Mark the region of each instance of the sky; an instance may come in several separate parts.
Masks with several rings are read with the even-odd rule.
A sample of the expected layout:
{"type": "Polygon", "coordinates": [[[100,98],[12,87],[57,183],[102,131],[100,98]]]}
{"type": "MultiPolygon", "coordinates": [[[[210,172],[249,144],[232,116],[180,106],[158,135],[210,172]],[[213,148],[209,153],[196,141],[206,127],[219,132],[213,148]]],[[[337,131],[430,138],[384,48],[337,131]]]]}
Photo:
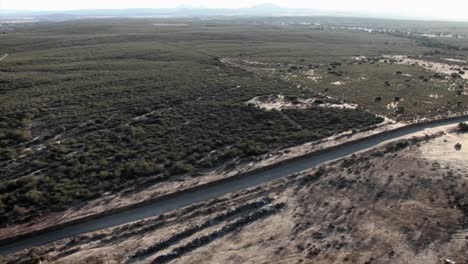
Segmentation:
{"type": "Polygon", "coordinates": [[[165,8],[176,7],[182,5],[213,8],[232,8],[249,7],[267,2],[278,5],[282,7],[307,8],[330,11],[358,12],[372,14],[385,14],[403,17],[407,17],[448,20],[461,20],[468,21],[468,0],[447,0],[443,1],[427,0],[169,0],[57,0],[0,0],[0,9],[7,10],[68,10],[91,9],[114,9],[137,8],[165,8]]]}

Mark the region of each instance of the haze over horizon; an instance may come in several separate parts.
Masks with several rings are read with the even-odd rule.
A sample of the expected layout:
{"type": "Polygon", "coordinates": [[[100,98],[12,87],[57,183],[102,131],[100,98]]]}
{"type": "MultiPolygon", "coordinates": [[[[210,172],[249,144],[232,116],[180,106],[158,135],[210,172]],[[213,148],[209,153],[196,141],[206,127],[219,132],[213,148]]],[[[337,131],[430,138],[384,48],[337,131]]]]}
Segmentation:
{"type": "Polygon", "coordinates": [[[129,1],[127,0],[103,1],[84,0],[78,1],[45,0],[41,1],[27,0],[0,0],[0,10],[52,11],[78,10],[119,9],[148,8],[174,8],[182,6],[190,7],[211,8],[245,8],[267,3],[285,8],[301,8],[322,11],[360,14],[368,16],[396,18],[404,18],[448,20],[468,21],[466,14],[468,10],[468,2],[463,0],[448,0],[443,3],[431,1],[416,0],[412,1],[396,0],[392,1],[374,0],[363,0],[349,1],[345,0],[319,1],[295,0],[240,0],[236,1],[218,0],[184,0],[162,1],[140,0],[129,1]]]}

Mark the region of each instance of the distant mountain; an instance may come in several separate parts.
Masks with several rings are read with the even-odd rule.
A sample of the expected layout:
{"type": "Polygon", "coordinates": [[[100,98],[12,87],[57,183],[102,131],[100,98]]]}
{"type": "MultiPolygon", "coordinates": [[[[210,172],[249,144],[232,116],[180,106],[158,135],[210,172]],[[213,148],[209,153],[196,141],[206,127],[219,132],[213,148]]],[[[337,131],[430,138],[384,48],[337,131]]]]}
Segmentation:
{"type": "Polygon", "coordinates": [[[179,16],[183,17],[192,16],[241,16],[245,15],[252,16],[258,16],[271,15],[271,16],[288,14],[286,15],[312,15],[316,13],[312,10],[297,9],[285,8],[272,4],[265,3],[248,8],[228,9],[222,9],[197,7],[184,5],[174,8],[150,9],[146,8],[128,9],[110,9],[88,10],[76,10],[54,11],[26,11],[4,10],[0,10],[0,15],[3,17],[16,17],[23,16],[33,17],[40,20],[49,20],[55,17],[66,18],[66,17],[73,18],[102,17],[100,16],[113,17],[126,17],[130,16],[134,17],[143,16],[179,16]]]}
{"type": "Polygon", "coordinates": [[[198,7],[189,5],[182,5],[175,8],[162,8],[158,9],[146,8],[122,9],[77,10],[53,11],[29,11],[7,10],[0,10],[0,23],[3,21],[10,21],[15,18],[22,19],[26,17],[35,21],[59,21],[77,19],[103,17],[199,17],[222,16],[323,16],[346,17],[380,18],[405,19],[412,19],[412,17],[403,17],[398,14],[385,13],[385,11],[369,13],[367,12],[326,11],[303,8],[286,8],[268,3],[252,6],[254,7],[231,9],[198,7]]]}
{"type": "Polygon", "coordinates": [[[263,4],[261,4],[251,7],[250,10],[253,10],[265,12],[272,12],[281,11],[285,9],[277,5],[266,3],[263,4]]]}

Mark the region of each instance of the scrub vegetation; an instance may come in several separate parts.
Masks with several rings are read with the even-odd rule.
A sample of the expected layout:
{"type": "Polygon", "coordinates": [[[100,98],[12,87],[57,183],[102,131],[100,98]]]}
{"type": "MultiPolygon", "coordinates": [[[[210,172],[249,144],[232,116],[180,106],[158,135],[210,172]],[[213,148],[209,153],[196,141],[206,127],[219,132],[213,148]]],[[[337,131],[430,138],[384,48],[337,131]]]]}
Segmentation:
{"type": "Polygon", "coordinates": [[[461,77],[466,69],[466,46],[462,40],[468,36],[468,25],[460,23],[438,23],[357,19],[280,17],[276,18],[212,19],[104,19],[1,26],[0,45],[0,144],[0,223],[4,226],[33,219],[53,211],[60,211],[110,192],[142,188],[154,183],[175,180],[182,174],[196,175],[223,165],[255,160],[271,151],[327,137],[344,131],[365,129],[383,121],[376,114],[402,120],[435,116],[445,113],[459,113],[466,110],[466,80],[461,77]],[[383,60],[383,55],[404,55],[435,62],[450,58],[458,74],[440,74],[416,65],[403,65],[383,60]],[[278,98],[279,94],[297,107],[265,109],[246,103],[255,98],[278,98]],[[300,102],[313,100],[314,104],[302,108],[300,102]],[[349,104],[354,107],[331,107],[349,104]]]}
{"type": "Polygon", "coordinates": [[[273,150],[319,139],[348,130],[366,128],[383,120],[362,109],[341,109],[317,107],[298,109],[268,111],[246,104],[251,98],[279,93],[289,98],[322,98],[323,103],[329,99],[312,90],[305,90],[280,79],[261,77],[254,73],[222,63],[221,58],[227,55],[236,57],[241,47],[249,53],[266,52],[273,54],[279,51],[290,59],[297,55],[287,55],[295,41],[312,40],[298,32],[284,33],[283,40],[275,41],[278,30],[275,26],[254,27],[250,24],[228,24],[222,21],[206,23],[195,22],[191,25],[165,27],[152,20],[110,20],[78,21],[17,26],[0,36],[1,52],[10,55],[0,63],[0,224],[5,225],[28,221],[52,211],[59,211],[110,192],[176,179],[178,175],[212,169],[227,162],[249,160],[273,150]]]}

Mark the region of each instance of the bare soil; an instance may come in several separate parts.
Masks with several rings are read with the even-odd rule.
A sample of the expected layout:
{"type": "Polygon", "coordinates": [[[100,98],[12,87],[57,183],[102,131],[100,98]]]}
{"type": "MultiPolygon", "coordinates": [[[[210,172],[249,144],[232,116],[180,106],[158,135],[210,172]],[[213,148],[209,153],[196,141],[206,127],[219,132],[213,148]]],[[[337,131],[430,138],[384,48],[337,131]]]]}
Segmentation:
{"type": "Polygon", "coordinates": [[[468,156],[451,150],[453,142],[467,140],[467,135],[450,133],[452,126],[433,140],[423,134],[416,139],[400,141],[382,145],[373,150],[360,153],[339,161],[254,188],[169,213],[162,216],[57,242],[31,251],[24,251],[8,257],[10,263],[29,260],[33,255],[42,257],[44,263],[425,263],[443,263],[447,261],[458,263],[467,263],[468,237],[468,176],[457,166],[468,161],[468,156]],[[439,156],[453,154],[454,159],[439,156]],[[444,166],[439,165],[444,160],[444,166]]]}

